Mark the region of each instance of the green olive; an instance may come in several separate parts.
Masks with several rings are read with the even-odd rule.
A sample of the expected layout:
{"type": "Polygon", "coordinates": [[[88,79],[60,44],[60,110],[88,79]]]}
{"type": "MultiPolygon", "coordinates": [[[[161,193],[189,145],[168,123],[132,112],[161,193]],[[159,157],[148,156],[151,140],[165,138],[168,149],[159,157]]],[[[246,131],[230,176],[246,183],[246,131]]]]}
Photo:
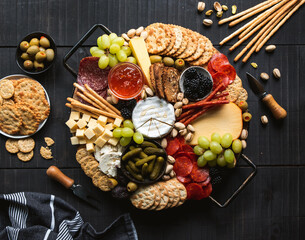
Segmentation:
{"type": "Polygon", "coordinates": [[[246,111],[248,108],[248,103],[245,101],[240,101],[239,103],[238,101],[238,106],[242,111],[246,111]]]}
{"type": "Polygon", "coordinates": [[[118,184],[117,180],[113,178],[108,178],[107,185],[108,183],[108,185],[111,189],[115,188],[118,184]]]}
{"type": "Polygon", "coordinates": [[[243,113],[242,117],[243,117],[244,122],[248,122],[252,119],[252,115],[248,112],[244,112],[246,113],[243,113]]]}
{"type": "Polygon", "coordinates": [[[50,41],[45,37],[43,36],[41,37],[39,42],[41,46],[45,48],[49,48],[50,46],[50,41]]]}
{"type": "Polygon", "coordinates": [[[127,189],[129,192],[133,192],[136,191],[138,187],[136,183],[132,182],[129,182],[127,185],[127,189]]]}
{"type": "Polygon", "coordinates": [[[43,47],[39,47],[39,51],[41,52],[45,52],[47,50],[43,47]]]}
{"type": "Polygon", "coordinates": [[[27,60],[23,62],[25,63],[23,65],[25,69],[30,70],[33,68],[33,62],[31,60],[27,60]]]}
{"type": "Polygon", "coordinates": [[[44,68],[44,64],[42,63],[36,62],[38,61],[34,61],[34,68],[39,71],[43,70],[44,68]]]}
{"type": "Polygon", "coordinates": [[[30,56],[25,52],[21,54],[21,58],[24,60],[30,60],[30,56]]]}
{"type": "Polygon", "coordinates": [[[177,59],[175,62],[175,66],[178,70],[182,70],[185,66],[185,63],[183,59],[177,59]]]}
{"type": "Polygon", "coordinates": [[[39,46],[39,40],[36,38],[32,38],[29,44],[31,45],[29,46],[39,46]]]}
{"type": "Polygon", "coordinates": [[[171,57],[164,57],[163,60],[163,62],[165,65],[170,67],[174,65],[175,62],[174,61],[171,57]]]}
{"type": "Polygon", "coordinates": [[[55,54],[53,49],[47,49],[45,53],[46,53],[46,58],[48,62],[49,62],[53,61],[54,57],[55,54]]]}
{"type": "Polygon", "coordinates": [[[151,55],[150,58],[151,63],[154,64],[152,63],[157,63],[162,62],[162,57],[158,55],[151,55]]]}
{"type": "Polygon", "coordinates": [[[43,62],[46,58],[47,56],[45,52],[38,52],[35,56],[35,60],[38,62],[43,62]]]}
{"type": "Polygon", "coordinates": [[[20,49],[23,51],[27,51],[27,50],[30,46],[28,42],[26,41],[22,41],[20,44],[20,49]]]}
{"type": "Polygon", "coordinates": [[[35,56],[37,52],[38,54],[39,50],[39,47],[35,45],[34,46],[30,46],[27,50],[27,53],[31,56],[35,56]]]}

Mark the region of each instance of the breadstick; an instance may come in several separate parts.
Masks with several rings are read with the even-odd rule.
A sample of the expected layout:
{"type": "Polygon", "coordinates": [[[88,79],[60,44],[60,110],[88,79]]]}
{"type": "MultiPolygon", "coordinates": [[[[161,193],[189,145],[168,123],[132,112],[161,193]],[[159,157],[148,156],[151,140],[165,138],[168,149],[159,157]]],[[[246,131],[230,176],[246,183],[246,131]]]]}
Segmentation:
{"type": "Polygon", "coordinates": [[[88,103],[96,107],[97,108],[101,109],[101,107],[90,99],[84,95],[79,92],[76,93],[77,95],[78,96],[84,100],[88,103]]]}
{"type": "Polygon", "coordinates": [[[99,96],[95,91],[86,84],[85,83],[85,87],[90,93],[104,104],[106,105],[106,108],[113,110],[116,114],[121,115],[120,111],[117,109],[103,98],[104,97],[99,96]]]}
{"type": "Polygon", "coordinates": [[[264,2],[263,2],[253,7],[243,11],[237,14],[227,18],[225,18],[219,21],[218,24],[220,25],[222,24],[238,18],[248,13],[260,8],[261,7],[262,7],[267,4],[274,1],[275,0],[269,0],[264,2]]]}
{"type": "Polygon", "coordinates": [[[257,48],[256,47],[256,52],[258,52],[262,47],[276,32],[291,16],[291,15],[299,9],[305,2],[305,0],[303,0],[296,5],[294,7],[285,17],[275,28],[271,31],[261,43],[260,42],[257,48]]]}
{"type": "Polygon", "coordinates": [[[79,108],[74,107],[69,103],[67,103],[64,105],[76,111],[80,112],[84,114],[90,115],[90,116],[95,118],[98,119],[98,115],[96,115],[92,113],[79,108]]]}
{"type": "Polygon", "coordinates": [[[234,21],[229,24],[230,27],[234,26],[239,23],[252,16],[272,6],[276,4],[281,1],[283,0],[276,0],[274,1],[269,3],[263,6],[262,7],[250,12],[242,17],[234,21]]]}

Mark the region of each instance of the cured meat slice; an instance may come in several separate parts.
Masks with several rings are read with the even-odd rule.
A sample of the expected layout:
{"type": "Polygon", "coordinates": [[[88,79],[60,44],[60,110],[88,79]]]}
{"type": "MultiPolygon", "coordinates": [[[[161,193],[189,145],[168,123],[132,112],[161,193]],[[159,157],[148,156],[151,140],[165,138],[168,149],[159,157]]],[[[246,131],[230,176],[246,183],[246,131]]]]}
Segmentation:
{"type": "Polygon", "coordinates": [[[231,84],[235,79],[236,77],[236,72],[235,68],[231,65],[229,64],[225,64],[227,65],[223,65],[221,68],[220,72],[226,74],[229,78],[231,84]]]}
{"type": "Polygon", "coordinates": [[[183,176],[183,177],[188,175],[192,172],[193,166],[193,164],[189,158],[185,157],[179,157],[178,159],[177,157],[174,166],[174,168],[173,168],[177,176],[183,176]]]}
{"type": "Polygon", "coordinates": [[[184,184],[191,183],[192,181],[192,179],[188,176],[183,177],[185,176],[177,176],[177,178],[180,182],[184,184]]]}
{"type": "Polygon", "coordinates": [[[183,144],[181,148],[182,150],[182,151],[186,152],[190,152],[193,153],[193,149],[190,145],[184,144],[183,144]]]}
{"type": "Polygon", "coordinates": [[[210,61],[211,62],[211,66],[216,72],[220,72],[221,71],[221,67],[224,65],[229,64],[228,58],[223,54],[219,53],[217,53],[213,55],[210,61]]]}
{"type": "Polygon", "coordinates": [[[212,75],[213,81],[214,83],[213,88],[216,88],[219,84],[223,83],[226,88],[229,85],[230,81],[229,77],[224,73],[220,72],[218,72],[212,75]]]}
{"type": "Polygon", "coordinates": [[[211,61],[209,61],[208,66],[208,70],[211,75],[215,74],[216,72],[213,68],[211,64],[211,61]]]}
{"type": "Polygon", "coordinates": [[[207,186],[206,186],[202,188],[203,190],[203,194],[204,192],[203,197],[204,198],[205,198],[209,197],[212,191],[212,184],[210,183],[208,183],[207,186]]]}
{"type": "Polygon", "coordinates": [[[198,183],[200,182],[204,182],[209,176],[209,170],[206,168],[199,168],[196,162],[194,162],[192,171],[191,171],[190,175],[193,180],[193,181],[198,183]]]}
{"type": "Polygon", "coordinates": [[[167,154],[173,156],[180,148],[180,144],[178,139],[176,138],[168,140],[168,144],[166,148],[166,150],[167,154]]]}
{"type": "Polygon", "coordinates": [[[203,187],[207,186],[210,182],[211,179],[210,176],[208,177],[207,178],[205,181],[198,183],[199,185],[203,187]]]}
{"type": "Polygon", "coordinates": [[[186,186],[187,194],[187,199],[201,200],[201,199],[205,198],[208,192],[209,191],[204,191],[202,187],[197,183],[191,183],[186,186]]]}

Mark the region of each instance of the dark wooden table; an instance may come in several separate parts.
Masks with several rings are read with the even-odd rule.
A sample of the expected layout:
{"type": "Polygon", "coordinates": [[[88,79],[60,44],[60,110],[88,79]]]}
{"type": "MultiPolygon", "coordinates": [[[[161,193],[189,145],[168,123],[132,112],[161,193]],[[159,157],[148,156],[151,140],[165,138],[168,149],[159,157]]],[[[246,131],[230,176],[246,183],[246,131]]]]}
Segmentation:
{"type": "MultiPolygon", "coordinates": [[[[98,230],[102,230],[122,213],[130,212],[138,232],[140,239],[295,239],[305,239],[305,183],[305,166],[304,162],[305,144],[305,80],[305,23],[305,11],[304,6],[284,25],[268,43],[276,44],[277,48],[273,54],[266,54],[264,50],[253,56],[247,64],[233,64],[249,93],[249,107],[253,115],[249,134],[248,147],[244,152],[258,165],[258,172],[255,178],[237,198],[225,209],[218,208],[211,201],[189,202],[178,208],[160,212],[145,212],[137,210],[128,203],[115,200],[108,194],[101,192],[93,186],[89,178],[84,174],[75,160],[75,148],[69,144],[70,133],[64,123],[69,118],[69,111],[64,105],[66,98],[71,95],[74,78],[63,66],[62,61],[64,55],[94,23],[102,23],[114,32],[121,33],[133,28],[155,22],[174,23],[197,31],[207,36],[219,50],[226,54],[232,63],[237,51],[230,55],[228,48],[234,41],[223,47],[219,47],[218,42],[234,30],[228,28],[227,24],[222,26],[217,25],[215,16],[210,17],[214,20],[214,25],[210,28],[203,27],[202,21],[205,16],[197,13],[197,0],[153,0],[149,1],[121,0],[96,1],[66,0],[33,0],[29,1],[4,0],[0,2],[0,77],[22,72],[15,63],[16,44],[29,32],[39,30],[47,32],[54,38],[58,48],[58,54],[55,66],[44,75],[37,78],[48,91],[51,102],[51,115],[44,128],[34,136],[36,143],[34,159],[28,163],[22,163],[17,157],[6,152],[4,145],[7,138],[0,136],[0,193],[7,193],[21,191],[31,191],[53,194],[64,199],[79,210],[85,221],[89,222],[98,230]],[[261,72],[266,72],[270,75],[274,67],[281,69],[282,77],[278,81],[272,76],[265,86],[288,112],[288,117],[282,122],[275,121],[268,110],[261,104],[250,90],[245,78],[246,70],[258,77],[261,72]],[[79,200],[61,186],[48,178],[44,172],[51,165],[56,165],[67,174],[92,191],[101,201],[101,211],[95,211],[79,200]],[[54,160],[45,160],[40,157],[39,150],[45,136],[51,136],[56,142],[53,148],[54,160]],[[261,127],[260,115],[267,115],[270,123],[265,127],[261,127]],[[258,63],[258,69],[254,69],[249,65],[252,61],[258,63]]],[[[237,0],[227,0],[221,3],[230,5],[236,4],[239,11],[261,2],[258,0],[247,1],[237,0]]],[[[249,170],[245,165],[236,170],[233,183],[240,184],[249,170]]],[[[76,68],[79,60],[88,50],[82,49],[70,63],[76,68]]],[[[233,184],[225,187],[223,191],[229,195],[234,189],[233,184]]],[[[89,46],[94,44],[96,37],[85,42],[89,46]]],[[[208,9],[212,8],[213,1],[205,1],[208,9]]]]}

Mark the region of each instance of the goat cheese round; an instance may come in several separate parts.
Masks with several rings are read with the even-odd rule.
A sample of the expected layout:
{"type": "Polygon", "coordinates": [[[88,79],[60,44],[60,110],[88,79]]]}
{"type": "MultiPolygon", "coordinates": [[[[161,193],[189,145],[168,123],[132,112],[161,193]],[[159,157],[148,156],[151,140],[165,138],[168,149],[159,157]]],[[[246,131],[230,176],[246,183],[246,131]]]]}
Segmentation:
{"type": "Polygon", "coordinates": [[[155,97],[150,97],[143,100],[139,101],[133,111],[132,115],[132,119],[135,129],[146,137],[149,138],[161,138],[168,134],[172,129],[175,122],[175,118],[174,109],[173,105],[158,97],[154,96],[155,97]]]}

